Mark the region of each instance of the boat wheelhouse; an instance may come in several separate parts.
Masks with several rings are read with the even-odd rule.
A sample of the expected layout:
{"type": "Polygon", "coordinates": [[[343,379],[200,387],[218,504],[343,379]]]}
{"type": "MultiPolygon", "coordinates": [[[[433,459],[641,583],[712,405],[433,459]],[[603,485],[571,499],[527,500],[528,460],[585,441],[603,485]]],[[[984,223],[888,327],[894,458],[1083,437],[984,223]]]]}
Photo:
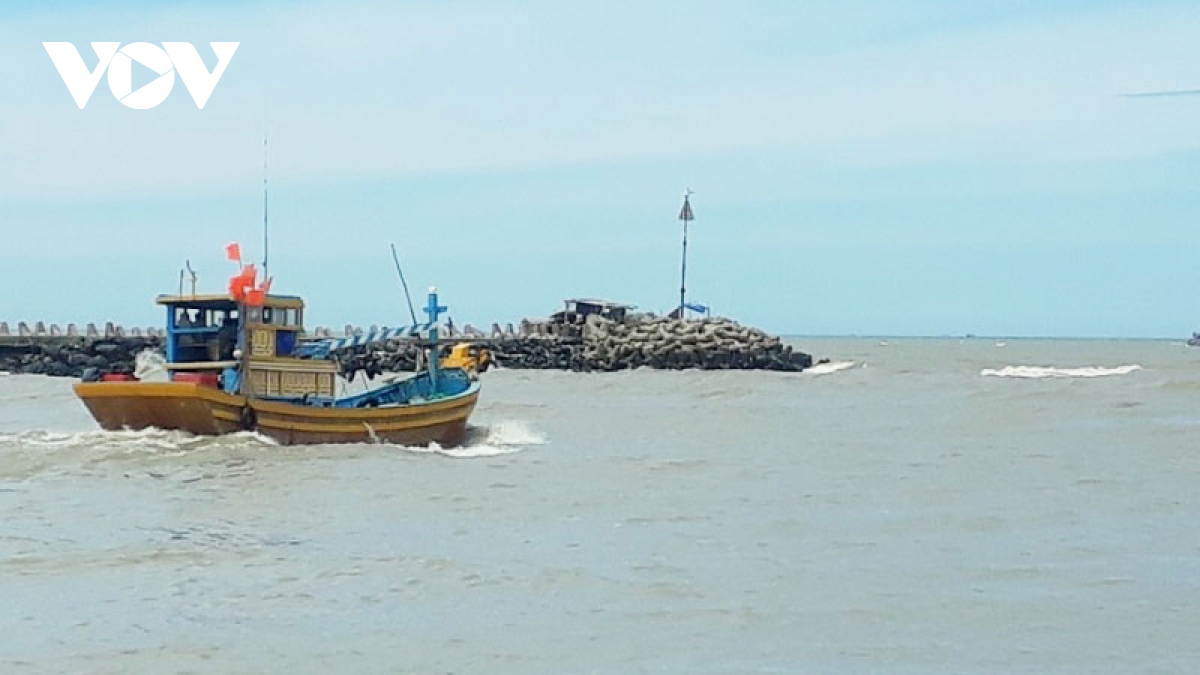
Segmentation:
{"type": "Polygon", "coordinates": [[[172,381],[195,382],[217,387],[225,392],[263,398],[334,397],[339,366],[333,360],[302,357],[299,348],[305,333],[303,325],[304,301],[297,296],[263,295],[260,305],[247,305],[229,294],[192,296],[158,296],[157,303],[166,307],[166,367],[172,381]]]}

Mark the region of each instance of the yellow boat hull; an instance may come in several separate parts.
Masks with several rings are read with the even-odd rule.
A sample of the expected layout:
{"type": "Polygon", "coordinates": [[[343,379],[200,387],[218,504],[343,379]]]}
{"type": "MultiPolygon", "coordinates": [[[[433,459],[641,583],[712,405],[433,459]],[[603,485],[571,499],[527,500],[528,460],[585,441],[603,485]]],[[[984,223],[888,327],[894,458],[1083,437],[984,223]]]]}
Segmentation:
{"type": "Polygon", "coordinates": [[[477,384],[461,395],[432,402],[391,407],[367,408],[324,408],[261,400],[228,394],[210,387],[188,382],[97,382],[74,384],[75,392],[101,427],[110,430],[155,428],[184,431],[199,435],[220,435],[245,430],[256,431],[285,444],[384,442],[420,446],[435,442],[446,447],[461,444],[465,434],[467,419],[477,403],[479,391],[477,384]]]}

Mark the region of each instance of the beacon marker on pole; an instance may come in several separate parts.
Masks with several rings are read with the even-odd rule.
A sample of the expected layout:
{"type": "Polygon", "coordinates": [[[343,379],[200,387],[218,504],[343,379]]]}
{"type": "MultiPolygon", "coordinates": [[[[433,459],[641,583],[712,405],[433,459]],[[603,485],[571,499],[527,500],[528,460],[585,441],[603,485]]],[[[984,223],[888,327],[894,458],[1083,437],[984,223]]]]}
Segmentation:
{"type": "Polygon", "coordinates": [[[694,215],[691,207],[689,198],[693,192],[689,189],[685,191],[684,202],[679,215],[679,220],[684,221],[690,221],[694,220],[694,215]]]}
{"type": "Polygon", "coordinates": [[[688,223],[694,219],[694,215],[690,203],[690,195],[694,193],[690,189],[686,189],[684,197],[684,201],[679,214],[679,220],[683,221],[683,232],[682,253],[681,276],[680,299],[679,304],[676,310],[677,318],[684,318],[686,307],[686,266],[687,244],[687,233],[688,223]]]}

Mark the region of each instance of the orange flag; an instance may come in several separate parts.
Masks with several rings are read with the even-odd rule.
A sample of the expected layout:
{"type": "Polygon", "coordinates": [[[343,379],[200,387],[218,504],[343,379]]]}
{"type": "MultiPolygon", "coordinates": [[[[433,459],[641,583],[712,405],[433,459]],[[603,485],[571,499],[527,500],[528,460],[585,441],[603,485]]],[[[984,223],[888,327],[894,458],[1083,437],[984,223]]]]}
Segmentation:
{"type": "Polygon", "coordinates": [[[245,299],[248,291],[253,290],[255,286],[256,272],[254,265],[250,264],[242,268],[239,273],[230,278],[229,287],[230,293],[234,300],[241,301],[245,299]]]}
{"type": "Polygon", "coordinates": [[[235,261],[240,263],[241,260],[240,247],[238,243],[234,242],[227,245],[226,250],[227,259],[231,261],[235,261]]]}

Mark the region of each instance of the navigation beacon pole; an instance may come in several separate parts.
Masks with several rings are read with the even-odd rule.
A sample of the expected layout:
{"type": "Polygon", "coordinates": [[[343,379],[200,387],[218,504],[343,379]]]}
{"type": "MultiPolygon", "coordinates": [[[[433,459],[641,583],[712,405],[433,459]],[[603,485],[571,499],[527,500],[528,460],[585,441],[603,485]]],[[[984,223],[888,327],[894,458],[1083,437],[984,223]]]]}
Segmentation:
{"type": "Polygon", "coordinates": [[[693,212],[690,205],[689,196],[694,193],[689,189],[685,191],[684,202],[679,215],[679,220],[683,221],[682,259],[681,272],[680,303],[677,311],[680,319],[684,318],[686,306],[686,264],[687,242],[687,230],[689,221],[694,220],[693,212]]]}

